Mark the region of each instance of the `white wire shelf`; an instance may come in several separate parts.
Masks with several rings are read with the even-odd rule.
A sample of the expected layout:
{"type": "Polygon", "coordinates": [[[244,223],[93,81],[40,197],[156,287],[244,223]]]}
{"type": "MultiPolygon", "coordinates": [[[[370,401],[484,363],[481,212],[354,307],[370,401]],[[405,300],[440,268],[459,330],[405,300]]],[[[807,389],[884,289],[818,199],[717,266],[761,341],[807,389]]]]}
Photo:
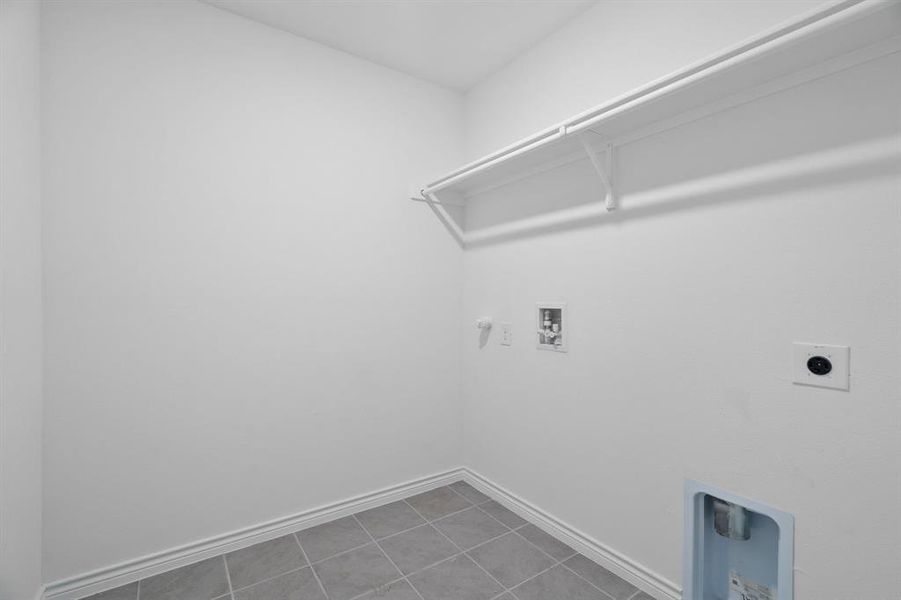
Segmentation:
{"type": "Polygon", "coordinates": [[[576,218],[615,209],[618,205],[612,167],[617,147],[739,105],[744,104],[901,50],[901,3],[878,0],[848,0],[832,4],[765,33],[526,138],[419,187],[420,194],[411,199],[428,203],[463,246],[499,235],[540,226],[540,219],[465,232],[447,210],[464,210],[468,202],[489,191],[495,192],[521,179],[537,177],[570,163],[588,158],[604,192],[592,209],[575,211],[576,218]]]}

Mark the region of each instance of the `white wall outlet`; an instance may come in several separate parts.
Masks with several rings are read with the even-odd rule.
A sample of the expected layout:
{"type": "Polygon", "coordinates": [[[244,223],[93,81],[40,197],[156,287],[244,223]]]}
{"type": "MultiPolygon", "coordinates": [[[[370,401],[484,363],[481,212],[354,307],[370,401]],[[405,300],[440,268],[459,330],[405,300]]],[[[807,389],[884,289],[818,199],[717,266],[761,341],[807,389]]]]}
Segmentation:
{"type": "Polygon", "coordinates": [[[501,345],[508,346],[512,345],[512,323],[500,323],[501,331],[501,345]]]}
{"type": "Polygon", "coordinates": [[[850,377],[849,360],[850,350],[848,346],[843,346],[803,343],[794,343],[794,383],[820,387],[844,390],[848,390],[850,377]]]}

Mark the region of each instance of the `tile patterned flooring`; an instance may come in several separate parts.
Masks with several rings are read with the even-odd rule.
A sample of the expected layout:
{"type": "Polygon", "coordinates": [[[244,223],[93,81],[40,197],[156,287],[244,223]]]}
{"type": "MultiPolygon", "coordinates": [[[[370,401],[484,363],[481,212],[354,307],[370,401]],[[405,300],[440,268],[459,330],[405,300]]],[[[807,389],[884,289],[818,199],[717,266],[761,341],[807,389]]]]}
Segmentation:
{"type": "Polygon", "coordinates": [[[412,497],[161,574],[93,596],[89,600],[654,600],[648,595],[547,534],[466,483],[458,482],[412,497]]]}

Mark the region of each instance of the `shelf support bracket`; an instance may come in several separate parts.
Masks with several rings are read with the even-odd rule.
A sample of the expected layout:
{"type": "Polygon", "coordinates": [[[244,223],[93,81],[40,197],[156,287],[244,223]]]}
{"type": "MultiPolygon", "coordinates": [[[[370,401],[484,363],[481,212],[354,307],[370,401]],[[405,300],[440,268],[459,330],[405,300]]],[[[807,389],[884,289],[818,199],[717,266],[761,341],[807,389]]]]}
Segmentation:
{"type": "Polygon", "coordinates": [[[446,206],[465,207],[465,204],[452,202],[441,200],[436,200],[431,196],[425,194],[421,197],[410,196],[410,200],[423,203],[439,205],[446,206]]]}
{"type": "Polygon", "coordinates": [[[607,210],[610,211],[617,209],[616,200],[613,187],[611,183],[614,147],[610,144],[606,145],[604,151],[605,159],[603,165],[597,153],[584,136],[579,136],[579,140],[591,163],[597,173],[605,191],[605,205],[607,210]]]}
{"type": "MultiPolygon", "coordinates": [[[[461,204],[453,204],[441,201],[434,194],[423,189],[422,192],[422,200],[438,217],[446,228],[453,236],[462,249],[466,247],[466,235],[451,215],[447,211],[444,207],[451,206],[464,206],[461,204]]],[[[410,198],[413,200],[420,200],[416,198],[410,198]]]]}

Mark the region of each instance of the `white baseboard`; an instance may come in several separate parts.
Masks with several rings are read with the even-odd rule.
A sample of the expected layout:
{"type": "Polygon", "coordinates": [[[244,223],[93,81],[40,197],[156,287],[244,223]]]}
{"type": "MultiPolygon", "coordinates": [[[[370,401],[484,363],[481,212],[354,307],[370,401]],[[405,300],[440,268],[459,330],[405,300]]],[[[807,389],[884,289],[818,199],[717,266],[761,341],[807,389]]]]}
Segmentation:
{"type": "Polygon", "coordinates": [[[463,479],[471,485],[535,525],[560,541],[626,580],[658,600],[681,600],[681,590],[678,585],[626,556],[599,542],[541,509],[468,468],[463,468],[463,479]]]}
{"type": "Polygon", "coordinates": [[[43,585],[39,587],[34,596],[34,600],[45,600],[46,586],[43,585]]]}
{"type": "Polygon", "coordinates": [[[464,474],[463,469],[454,469],[331,504],[269,521],[131,560],[46,585],[36,600],[76,600],[124,585],[182,566],[311,527],[358,512],[386,504],[460,480],[464,474]]]}
{"type": "Polygon", "coordinates": [[[658,600],[681,600],[681,591],[676,584],[561,521],[550,514],[467,468],[459,468],[320,507],[124,562],[46,585],[39,590],[34,600],[76,600],[146,578],[172,569],[239,549],[424,492],[462,479],[564,543],[628,581],[658,600]]]}

